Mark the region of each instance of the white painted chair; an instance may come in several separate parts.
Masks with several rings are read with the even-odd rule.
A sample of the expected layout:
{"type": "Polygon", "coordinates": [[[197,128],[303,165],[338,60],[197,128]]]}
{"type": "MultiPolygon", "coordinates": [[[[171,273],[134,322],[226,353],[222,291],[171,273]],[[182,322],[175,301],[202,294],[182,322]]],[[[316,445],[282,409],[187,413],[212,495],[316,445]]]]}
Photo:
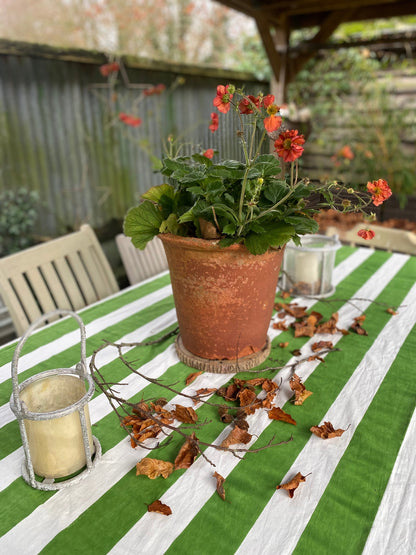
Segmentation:
{"type": "Polygon", "coordinates": [[[341,241],[354,245],[364,245],[368,247],[380,248],[389,251],[401,252],[408,254],[416,255],[416,233],[404,230],[390,228],[378,225],[368,225],[364,223],[358,223],[351,229],[347,231],[341,232],[334,227],[329,227],[326,231],[326,235],[338,234],[341,241]],[[370,240],[366,240],[358,236],[358,231],[367,227],[375,232],[375,237],[370,240]]]}
{"type": "Polygon", "coordinates": [[[131,239],[123,234],[119,234],[115,238],[122,262],[124,266],[130,284],[135,284],[161,272],[168,269],[168,265],[162,242],[156,237],[148,243],[144,250],[139,250],[132,244],[131,239]]]}
{"type": "Polygon", "coordinates": [[[59,309],[77,310],[112,294],[119,290],[117,281],[93,229],[85,223],[79,231],[54,239],[0,259],[0,295],[8,309],[18,336],[23,334],[31,323],[45,313],[59,309]]]}

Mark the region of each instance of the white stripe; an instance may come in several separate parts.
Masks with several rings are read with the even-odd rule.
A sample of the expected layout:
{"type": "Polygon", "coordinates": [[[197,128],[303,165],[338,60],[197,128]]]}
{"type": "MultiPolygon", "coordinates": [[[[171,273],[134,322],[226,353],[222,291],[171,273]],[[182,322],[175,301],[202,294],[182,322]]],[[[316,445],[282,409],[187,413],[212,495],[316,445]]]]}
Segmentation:
{"type": "MultiPolygon", "coordinates": [[[[101,317],[86,325],[86,331],[87,337],[91,337],[103,330],[142,310],[172,294],[171,286],[168,285],[160,289],[126,305],[108,314],[101,317]]],[[[80,343],[80,331],[77,329],[50,342],[19,358],[18,370],[19,374],[24,371],[75,345],[80,343]]],[[[0,384],[11,377],[11,362],[0,367],[0,384]]],[[[44,327],[36,332],[44,331],[44,327]]]]}
{"type": "Polygon", "coordinates": [[[375,555],[382,554],[407,555],[416,553],[416,453],[415,447],[416,443],[416,410],[415,410],[401,447],[381,503],[363,551],[363,555],[375,555]]]}
{"type": "Polygon", "coordinates": [[[349,427],[340,439],[325,441],[313,435],[299,455],[281,483],[289,480],[298,472],[304,474],[311,473],[306,484],[302,485],[294,498],[290,499],[286,492],[282,490],[276,491],[236,553],[241,554],[252,554],[258,544],[259,533],[262,538],[263,553],[275,553],[275,545],[284,546],[280,555],[291,554],[300,538],[329,482],[353,435],[407,336],[411,331],[416,321],[416,284],[406,297],[403,303],[406,307],[396,316],[392,317],[366,354],[356,370],[322,420],[332,422],[335,427],[349,427]],[[279,527],[273,526],[278,521],[279,527]]]}
{"type": "MultiPolygon", "coordinates": [[[[133,467],[135,463],[148,454],[148,450],[140,449],[132,450],[128,442],[124,440],[105,454],[93,473],[83,480],[79,485],[75,485],[68,490],[62,490],[58,492],[44,504],[36,509],[33,513],[12,529],[0,540],[0,548],[23,547],[33,546],[32,550],[26,553],[36,553],[46,545],[53,537],[70,524],[133,467]],[[74,506],[71,507],[71,514],[61,508],[67,506],[69,490],[80,499],[76,511],[74,506]],[[111,468],[112,472],[108,472],[108,463],[113,461],[116,468],[111,468]],[[29,536],[29,530],[35,530],[35,534],[29,536]],[[58,523],[56,517],[57,512],[61,515],[58,523]],[[61,504],[60,498],[64,498],[61,504]]],[[[229,380],[230,375],[217,375],[207,374],[199,377],[197,381],[192,384],[189,389],[203,387],[218,387],[229,380]]],[[[381,283],[391,278],[389,272],[385,272],[381,283]]],[[[177,401],[184,405],[183,398],[179,397],[177,401]]],[[[213,455],[219,455],[215,449],[213,455]]],[[[399,271],[400,264],[395,271],[399,271]]],[[[372,290],[371,283],[368,289],[372,290]]]]}
{"type": "MultiPolygon", "coordinates": [[[[162,554],[181,533],[210,497],[215,489],[215,482],[212,477],[213,470],[201,456],[175,483],[172,487],[164,493],[161,500],[173,509],[169,519],[161,520],[146,513],[113,548],[112,555],[124,555],[136,553],[139,539],[140,539],[140,554],[162,554]],[[158,538],[157,547],[153,542],[154,537],[158,538]],[[159,530],[163,524],[163,533],[159,530]],[[188,496],[186,492],[193,492],[188,496]]],[[[375,299],[410,257],[398,254],[392,256],[368,281],[357,293],[357,297],[375,299]]],[[[220,474],[225,478],[239,462],[233,455],[210,448],[206,452],[207,457],[215,464],[220,474]]],[[[355,302],[353,306],[346,303],[339,312],[339,327],[348,327],[355,315],[359,314],[372,302],[369,300],[355,302]]],[[[271,422],[265,411],[258,412],[248,418],[250,425],[250,433],[258,437],[271,422]]],[[[282,406],[293,394],[288,385],[288,379],[291,369],[284,369],[276,375],[275,380],[284,384],[278,392],[278,403],[282,406]]],[[[341,335],[328,337],[323,335],[311,338],[302,349],[303,355],[313,342],[329,338],[335,344],[341,339],[341,335]]],[[[262,553],[264,546],[264,532],[261,527],[253,534],[256,544],[247,551],[254,554],[258,548],[258,542],[261,537],[262,553]]],[[[300,372],[304,381],[320,363],[317,361],[302,365],[300,372]]],[[[275,523],[279,521],[279,529],[284,528],[281,524],[283,515],[279,515],[269,530],[274,531],[276,527],[275,523]]],[[[229,431],[225,429],[215,443],[220,443],[229,431]]],[[[276,553],[276,545],[281,546],[285,543],[274,543],[272,552],[276,553]]],[[[392,321],[400,324],[400,320],[392,321]]],[[[296,360],[292,359],[288,364],[296,360]]]]}

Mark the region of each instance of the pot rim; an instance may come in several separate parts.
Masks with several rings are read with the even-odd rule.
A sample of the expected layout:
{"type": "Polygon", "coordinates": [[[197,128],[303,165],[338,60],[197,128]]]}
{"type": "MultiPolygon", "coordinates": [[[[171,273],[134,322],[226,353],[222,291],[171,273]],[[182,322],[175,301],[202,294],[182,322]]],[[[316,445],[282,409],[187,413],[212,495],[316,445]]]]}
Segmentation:
{"type": "MultiPolygon", "coordinates": [[[[242,244],[237,244],[237,243],[224,247],[219,246],[220,239],[206,239],[194,237],[181,236],[170,233],[161,233],[156,236],[163,242],[170,243],[174,243],[178,245],[182,245],[188,249],[201,250],[209,250],[213,252],[243,252],[253,256],[262,256],[253,254],[242,244]]],[[[263,254],[267,254],[271,251],[281,251],[286,245],[276,248],[272,247],[263,254]]]]}

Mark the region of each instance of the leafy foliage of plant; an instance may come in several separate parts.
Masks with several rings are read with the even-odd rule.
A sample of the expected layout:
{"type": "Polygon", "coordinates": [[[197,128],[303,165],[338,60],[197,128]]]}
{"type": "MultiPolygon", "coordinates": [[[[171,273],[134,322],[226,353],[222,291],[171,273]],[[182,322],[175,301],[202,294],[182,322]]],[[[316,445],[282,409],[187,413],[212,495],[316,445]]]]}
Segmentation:
{"type": "Polygon", "coordinates": [[[15,191],[6,191],[0,194],[0,256],[4,256],[21,250],[33,244],[32,232],[38,217],[38,213],[37,208],[39,200],[39,196],[37,192],[22,188],[15,191]]]}
{"type": "MultiPolygon", "coordinates": [[[[364,210],[379,194],[369,196],[369,191],[358,194],[354,190],[341,187],[336,183],[325,185],[298,178],[297,160],[303,153],[304,137],[295,130],[288,130],[278,133],[283,121],[278,108],[274,103],[274,95],[248,96],[231,85],[218,85],[214,104],[222,114],[227,114],[231,109],[242,125],[237,135],[242,147],[245,161],[227,160],[214,163],[211,159],[215,152],[172,158],[164,158],[161,173],[168,178],[168,182],[152,188],[142,196],[143,203],[129,210],[124,222],[124,231],[136,247],[144,249],[148,241],[160,233],[171,233],[176,235],[219,240],[219,245],[225,247],[235,243],[244,244],[252,254],[262,254],[271,247],[280,248],[291,239],[299,245],[301,235],[317,232],[318,226],[313,216],[320,207],[332,207],[344,212],[364,210]],[[262,147],[267,137],[274,139],[275,150],[283,163],[273,154],[262,154],[262,147]],[[339,198],[346,193],[350,198],[339,198]]],[[[219,126],[218,114],[212,112],[210,129],[214,132],[219,126]]]]}

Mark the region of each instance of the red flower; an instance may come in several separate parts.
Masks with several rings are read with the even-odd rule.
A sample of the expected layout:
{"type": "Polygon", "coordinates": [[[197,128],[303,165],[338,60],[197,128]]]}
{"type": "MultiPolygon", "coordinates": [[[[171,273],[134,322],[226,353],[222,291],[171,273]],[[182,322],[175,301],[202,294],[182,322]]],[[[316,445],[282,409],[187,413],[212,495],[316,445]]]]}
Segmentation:
{"type": "Polygon", "coordinates": [[[119,71],[120,65],[116,62],[112,62],[114,63],[110,63],[102,65],[101,65],[99,69],[101,74],[105,77],[106,77],[112,73],[119,71]]]}
{"type": "Polygon", "coordinates": [[[254,109],[253,106],[258,107],[259,107],[259,99],[251,95],[248,95],[248,96],[242,99],[239,104],[239,110],[241,114],[249,114],[253,113],[254,109]]]}
{"type": "Polygon", "coordinates": [[[229,85],[224,86],[219,84],[217,87],[217,95],[213,101],[213,105],[217,107],[218,110],[223,113],[227,113],[231,106],[230,102],[234,94],[228,93],[229,85]]]}
{"type": "Polygon", "coordinates": [[[207,149],[202,155],[209,159],[212,159],[214,155],[214,150],[210,148],[211,149],[207,149]]]}
{"type": "Polygon", "coordinates": [[[342,157],[346,159],[351,160],[354,158],[354,154],[351,149],[349,145],[344,145],[338,152],[338,156],[342,157]]]}
{"type": "Polygon", "coordinates": [[[362,229],[358,231],[357,235],[366,240],[370,240],[374,238],[375,234],[374,231],[373,231],[369,229],[362,229]]]}
{"type": "Polygon", "coordinates": [[[298,158],[302,155],[304,149],[302,146],[305,142],[304,135],[299,135],[297,130],[288,130],[280,134],[278,139],[274,142],[275,149],[278,155],[286,162],[292,162],[298,158]]]}
{"type": "Polygon", "coordinates": [[[128,125],[133,127],[137,127],[141,125],[142,121],[140,118],[129,115],[125,113],[120,113],[119,116],[119,120],[128,125]]]}
{"type": "Polygon", "coordinates": [[[367,183],[367,189],[372,195],[372,199],[375,206],[379,206],[392,195],[392,192],[386,181],[382,179],[372,181],[367,183]]]}
{"type": "Polygon", "coordinates": [[[270,94],[267,94],[263,99],[263,106],[267,109],[270,105],[274,104],[275,99],[274,95],[270,94]]]}
{"type": "Polygon", "coordinates": [[[218,129],[219,125],[219,117],[217,113],[213,112],[212,114],[211,112],[211,124],[209,125],[209,129],[212,131],[210,132],[214,132],[218,129]]]}
{"type": "Polygon", "coordinates": [[[166,88],[167,87],[163,84],[159,84],[155,86],[144,90],[143,93],[146,96],[159,95],[163,93],[166,88]]]}

